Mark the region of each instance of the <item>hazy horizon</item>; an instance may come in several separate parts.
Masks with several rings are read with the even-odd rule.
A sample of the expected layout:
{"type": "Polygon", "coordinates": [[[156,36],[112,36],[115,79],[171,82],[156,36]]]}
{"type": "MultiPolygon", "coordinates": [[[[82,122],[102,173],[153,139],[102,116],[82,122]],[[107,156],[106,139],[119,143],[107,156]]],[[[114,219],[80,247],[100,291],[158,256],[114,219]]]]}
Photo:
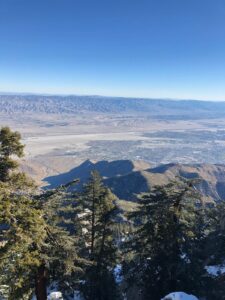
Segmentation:
{"type": "Polygon", "coordinates": [[[49,96],[54,97],[52,96],[61,97],[80,97],[94,97],[111,98],[115,98],[134,99],[155,100],[179,101],[195,101],[214,102],[225,102],[225,99],[218,100],[212,99],[204,99],[184,98],[179,98],[159,97],[146,97],[130,96],[110,95],[92,94],[88,94],[68,93],[51,93],[31,92],[16,92],[18,91],[12,92],[4,91],[0,91],[0,96],[9,95],[33,96],[49,96]]]}

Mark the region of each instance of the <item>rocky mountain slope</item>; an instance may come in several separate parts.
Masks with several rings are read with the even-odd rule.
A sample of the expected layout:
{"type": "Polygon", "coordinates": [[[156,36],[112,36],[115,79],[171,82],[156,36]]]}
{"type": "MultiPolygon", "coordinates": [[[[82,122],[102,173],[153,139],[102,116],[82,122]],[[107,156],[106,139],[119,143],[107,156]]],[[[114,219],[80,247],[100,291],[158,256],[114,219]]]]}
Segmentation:
{"type": "Polygon", "coordinates": [[[179,180],[180,177],[192,179],[197,178],[199,179],[198,189],[203,194],[205,201],[219,201],[225,199],[225,165],[214,165],[204,164],[192,165],[172,164],[162,165],[153,168],[147,163],[141,161],[135,162],[129,160],[111,161],[102,161],[95,163],[88,160],[66,173],[49,177],[44,179],[48,184],[48,188],[53,188],[59,185],[70,181],[75,178],[80,178],[81,182],[77,187],[79,189],[82,184],[86,182],[92,170],[98,170],[103,177],[105,182],[120,199],[136,201],[137,199],[136,195],[140,193],[149,191],[152,186],[159,185],[163,185],[167,183],[171,180],[179,180]]]}

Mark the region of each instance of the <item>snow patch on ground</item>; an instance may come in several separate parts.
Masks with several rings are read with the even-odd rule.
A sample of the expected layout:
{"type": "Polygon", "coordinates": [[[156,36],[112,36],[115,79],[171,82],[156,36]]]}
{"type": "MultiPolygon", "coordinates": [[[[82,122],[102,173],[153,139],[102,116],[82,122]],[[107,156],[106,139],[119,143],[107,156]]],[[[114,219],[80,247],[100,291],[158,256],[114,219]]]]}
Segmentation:
{"type": "MultiPolygon", "coordinates": [[[[63,297],[61,292],[53,292],[49,294],[48,299],[49,300],[63,300],[63,297]]],[[[78,291],[76,291],[75,290],[74,295],[75,296],[69,297],[70,300],[83,300],[83,299],[78,291]]],[[[68,297],[66,298],[68,299],[68,297]]]]}
{"type": "Polygon", "coordinates": [[[207,266],[206,269],[208,273],[209,274],[214,276],[218,276],[225,273],[225,267],[223,266],[207,266]]]}
{"type": "Polygon", "coordinates": [[[196,296],[185,294],[187,293],[181,292],[173,292],[166,296],[162,299],[160,300],[198,300],[198,298],[194,297],[196,296]]]}
{"type": "MultiPolygon", "coordinates": [[[[57,282],[53,282],[48,288],[47,290],[48,296],[47,295],[47,300],[64,300],[62,292],[59,291],[58,288],[57,282]]],[[[67,295],[66,299],[71,300],[84,300],[79,291],[73,291],[70,296],[67,295]]],[[[32,300],[36,300],[35,294],[32,299],[32,300]]]]}
{"type": "Polygon", "coordinates": [[[114,277],[117,284],[119,284],[123,281],[122,270],[122,266],[118,264],[114,269],[114,277]]]}
{"type": "Polygon", "coordinates": [[[51,293],[50,293],[49,297],[48,295],[48,300],[63,300],[63,297],[61,292],[53,292],[51,293]]]}

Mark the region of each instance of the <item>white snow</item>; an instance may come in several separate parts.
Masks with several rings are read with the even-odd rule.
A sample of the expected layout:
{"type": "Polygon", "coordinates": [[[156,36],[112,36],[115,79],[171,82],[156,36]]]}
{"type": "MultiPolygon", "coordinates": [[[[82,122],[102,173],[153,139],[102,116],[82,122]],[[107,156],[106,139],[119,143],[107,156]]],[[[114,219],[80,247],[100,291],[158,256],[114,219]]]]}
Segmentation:
{"type": "Polygon", "coordinates": [[[223,266],[218,266],[214,265],[216,266],[207,266],[206,269],[207,271],[210,275],[217,276],[225,273],[225,267],[223,266]]]}
{"type": "MultiPolygon", "coordinates": [[[[48,297],[47,295],[47,300],[64,300],[62,292],[59,291],[58,283],[56,281],[54,282],[53,282],[48,286],[47,291],[48,297]]],[[[66,295],[66,299],[71,300],[84,300],[80,293],[81,292],[74,290],[76,291],[71,291],[71,293],[70,295],[66,295]]],[[[34,295],[32,298],[32,300],[36,300],[36,296],[34,295]]],[[[1,300],[1,297],[0,299],[1,300]]]]}
{"type": "Polygon", "coordinates": [[[181,292],[173,292],[166,296],[162,299],[160,300],[198,300],[198,298],[194,297],[196,296],[185,294],[187,293],[181,292]]]}
{"type": "Polygon", "coordinates": [[[53,292],[49,294],[48,299],[49,300],[63,300],[62,293],[60,292],[53,292]]]}
{"type": "Polygon", "coordinates": [[[123,277],[121,273],[122,273],[122,266],[118,264],[114,269],[114,277],[117,284],[119,284],[123,281],[123,277]]]}

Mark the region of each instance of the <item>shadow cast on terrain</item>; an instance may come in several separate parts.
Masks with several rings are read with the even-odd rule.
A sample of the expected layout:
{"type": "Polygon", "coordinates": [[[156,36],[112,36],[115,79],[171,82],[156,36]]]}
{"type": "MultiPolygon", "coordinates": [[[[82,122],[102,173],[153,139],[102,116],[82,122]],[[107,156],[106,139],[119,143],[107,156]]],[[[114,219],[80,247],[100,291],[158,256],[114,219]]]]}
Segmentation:
{"type": "Polygon", "coordinates": [[[87,160],[79,166],[74,168],[68,172],[61,174],[45,178],[44,181],[48,183],[45,189],[55,188],[60,185],[65,184],[73,180],[79,178],[81,182],[75,186],[74,189],[81,190],[83,184],[86,183],[92,170],[97,170],[103,178],[104,182],[115,194],[119,199],[126,200],[137,201],[137,195],[150,190],[152,186],[167,184],[170,180],[179,180],[179,178],[192,179],[197,179],[200,181],[196,186],[197,190],[202,194],[205,201],[220,201],[225,199],[225,165],[208,165],[204,164],[192,165],[172,164],[162,165],[152,168],[137,170],[135,167],[133,162],[129,160],[107,161],[102,161],[94,163],[89,160],[87,160]]]}
{"type": "Polygon", "coordinates": [[[78,166],[65,173],[59,174],[54,176],[50,176],[43,179],[48,185],[44,189],[50,189],[55,188],[63,184],[65,184],[79,177],[80,182],[77,186],[78,189],[90,176],[91,171],[97,170],[103,178],[109,178],[113,177],[126,175],[134,170],[134,166],[132,162],[128,160],[121,160],[109,162],[110,161],[102,161],[94,163],[89,160],[87,160],[78,166]]]}

